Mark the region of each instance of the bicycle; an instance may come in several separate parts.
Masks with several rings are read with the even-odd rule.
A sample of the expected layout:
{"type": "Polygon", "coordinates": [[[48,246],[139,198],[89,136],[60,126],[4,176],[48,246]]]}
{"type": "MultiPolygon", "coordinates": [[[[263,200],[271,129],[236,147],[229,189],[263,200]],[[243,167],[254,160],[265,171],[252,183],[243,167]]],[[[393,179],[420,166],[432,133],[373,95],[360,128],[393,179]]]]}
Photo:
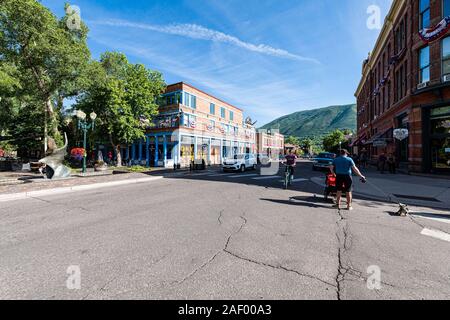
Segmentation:
{"type": "Polygon", "coordinates": [[[292,170],[293,166],[291,165],[286,165],[285,175],[284,184],[284,188],[287,190],[292,184],[292,178],[293,174],[292,170]]]}

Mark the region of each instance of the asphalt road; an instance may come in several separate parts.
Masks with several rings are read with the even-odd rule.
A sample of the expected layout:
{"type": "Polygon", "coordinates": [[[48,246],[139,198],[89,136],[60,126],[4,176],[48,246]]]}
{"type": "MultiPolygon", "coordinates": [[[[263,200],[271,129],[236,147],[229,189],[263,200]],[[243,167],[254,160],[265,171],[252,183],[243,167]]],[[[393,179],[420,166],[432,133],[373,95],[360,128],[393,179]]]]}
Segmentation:
{"type": "MultiPolygon", "coordinates": [[[[165,179],[143,184],[2,203],[0,209],[0,299],[9,299],[448,299],[450,295],[450,242],[422,234],[424,229],[450,233],[450,224],[444,219],[428,219],[418,216],[403,218],[392,216],[397,206],[363,199],[356,200],[354,212],[339,211],[323,200],[321,188],[307,180],[312,176],[321,174],[312,172],[309,163],[301,163],[296,178],[305,178],[294,183],[294,187],[287,191],[281,188],[281,178],[261,176],[259,171],[240,174],[223,174],[214,170],[191,174],[166,174],[165,179]],[[71,278],[67,272],[69,267],[76,272],[71,278]]],[[[426,208],[419,208],[424,213],[440,214],[426,208]]]]}

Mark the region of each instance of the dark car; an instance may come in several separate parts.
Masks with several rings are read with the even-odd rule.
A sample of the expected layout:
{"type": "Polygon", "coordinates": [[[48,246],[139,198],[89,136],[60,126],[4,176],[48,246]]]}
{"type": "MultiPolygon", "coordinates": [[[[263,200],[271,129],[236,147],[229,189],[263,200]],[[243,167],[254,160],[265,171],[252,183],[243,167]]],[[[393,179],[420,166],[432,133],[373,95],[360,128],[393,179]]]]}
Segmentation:
{"type": "Polygon", "coordinates": [[[336,154],[332,153],[321,153],[316,157],[314,159],[313,166],[313,170],[316,171],[322,170],[327,171],[329,167],[333,164],[334,159],[336,158],[336,154]]]}

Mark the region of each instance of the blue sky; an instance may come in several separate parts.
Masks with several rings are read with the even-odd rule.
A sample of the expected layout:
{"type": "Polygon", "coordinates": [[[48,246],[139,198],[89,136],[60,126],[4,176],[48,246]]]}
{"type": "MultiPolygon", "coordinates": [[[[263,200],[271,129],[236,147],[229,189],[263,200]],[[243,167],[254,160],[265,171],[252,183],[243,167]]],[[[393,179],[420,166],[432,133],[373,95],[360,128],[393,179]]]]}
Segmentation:
{"type": "MultiPolygon", "coordinates": [[[[168,84],[183,81],[188,82],[241,108],[261,125],[288,113],[332,105],[354,103],[354,94],[360,78],[362,61],[372,49],[380,30],[369,30],[365,24],[368,18],[367,9],[370,5],[379,5],[383,19],[388,12],[392,0],[199,0],[78,0],[70,3],[81,8],[81,17],[90,28],[89,45],[94,58],[98,58],[102,52],[115,50],[125,53],[133,63],[144,63],[148,68],[161,71],[168,84]]],[[[59,16],[64,14],[64,0],[44,0],[41,2],[59,16]]]]}

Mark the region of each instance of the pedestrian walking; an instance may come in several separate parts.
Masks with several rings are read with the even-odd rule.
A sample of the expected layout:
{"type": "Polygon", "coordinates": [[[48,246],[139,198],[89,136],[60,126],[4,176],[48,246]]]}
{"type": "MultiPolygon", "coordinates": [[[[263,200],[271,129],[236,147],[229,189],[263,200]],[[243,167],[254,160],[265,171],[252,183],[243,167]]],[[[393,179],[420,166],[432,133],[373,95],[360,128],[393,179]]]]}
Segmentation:
{"type": "Polygon", "coordinates": [[[387,158],[384,152],[382,153],[381,153],[378,159],[378,171],[382,172],[381,173],[381,174],[385,174],[384,173],[386,169],[386,164],[387,158]]]}
{"type": "Polygon", "coordinates": [[[396,174],[396,160],[395,156],[391,153],[390,153],[387,158],[387,162],[390,174],[396,174]]]}
{"type": "Polygon", "coordinates": [[[366,151],[364,150],[361,155],[360,159],[361,167],[365,169],[366,169],[368,161],[368,156],[366,151]]]}
{"type": "Polygon", "coordinates": [[[332,174],[336,176],[336,180],[337,196],[335,208],[341,209],[341,200],[343,192],[347,193],[346,194],[347,202],[347,208],[349,211],[353,210],[352,202],[353,198],[352,191],[353,183],[352,172],[359,176],[362,180],[366,179],[362,174],[355,164],[352,158],[350,158],[347,150],[343,149],[340,151],[341,156],[335,159],[330,167],[332,174]]]}

